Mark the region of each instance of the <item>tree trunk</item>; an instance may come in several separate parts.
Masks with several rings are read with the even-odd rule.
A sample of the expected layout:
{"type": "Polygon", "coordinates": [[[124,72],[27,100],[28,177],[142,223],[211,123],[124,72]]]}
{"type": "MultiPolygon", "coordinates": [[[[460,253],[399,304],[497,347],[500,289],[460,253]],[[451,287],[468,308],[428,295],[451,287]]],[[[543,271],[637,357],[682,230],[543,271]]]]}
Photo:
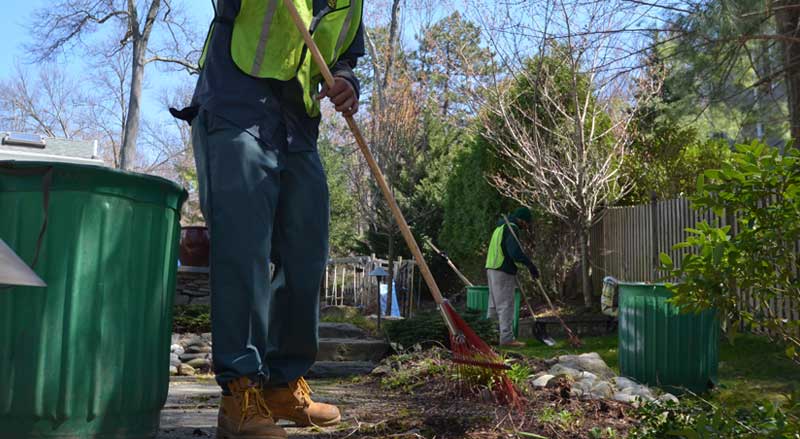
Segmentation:
{"type": "Polygon", "coordinates": [[[588,232],[582,227],[579,232],[579,244],[581,260],[581,271],[582,289],[585,307],[589,310],[592,306],[592,291],[590,282],[589,267],[590,269],[589,254],[588,232]]]}
{"type": "Polygon", "coordinates": [[[141,107],[142,87],[144,70],[145,48],[144,42],[140,40],[134,40],[133,45],[132,74],[131,79],[128,110],[122,138],[120,168],[125,170],[130,169],[135,165],[136,153],[136,145],[139,129],[141,107]]]}
{"type": "MultiPolygon", "coordinates": [[[[791,137],[795,148],[800,147],[800,44],[784,39],[782,43],[783,51],[783,64],[785,73],[787,104],[789,108],[791,137]]],[[[784,36],[794,38],[800,37],[800,7],[800,2],[793,0],[776,1],[776,23],[778,33],[784,36]]]]}

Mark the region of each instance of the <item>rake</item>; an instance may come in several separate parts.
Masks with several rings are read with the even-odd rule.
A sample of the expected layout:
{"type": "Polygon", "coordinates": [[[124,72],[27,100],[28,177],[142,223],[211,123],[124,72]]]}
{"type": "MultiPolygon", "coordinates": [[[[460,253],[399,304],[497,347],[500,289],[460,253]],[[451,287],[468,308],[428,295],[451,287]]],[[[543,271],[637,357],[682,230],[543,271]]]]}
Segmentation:
{"type": "MultiPolygon", "coordinates": [[[[369,167],[373,177],[378,185],[390,209],[403,237],[419,267],[422,275],[435,301],[449,331],[453,361],[462,365],[479,367],[491,370],[494,376],[494,390],[499,400],[514,405],[519,405],[519,395],[505,371],[508,367],[503,362],[501,357],[471,329],[442,295],[415,239],[390,189],[380,168],[369,149],[354,118],[350,116],[344,117],[369,167]]],[[[299,14],[292,0],[283,0],[284,3],[314,60],[321,72],[325,82],[331,89],[334,85],[334,79],[316,44],[299,14]]]]}

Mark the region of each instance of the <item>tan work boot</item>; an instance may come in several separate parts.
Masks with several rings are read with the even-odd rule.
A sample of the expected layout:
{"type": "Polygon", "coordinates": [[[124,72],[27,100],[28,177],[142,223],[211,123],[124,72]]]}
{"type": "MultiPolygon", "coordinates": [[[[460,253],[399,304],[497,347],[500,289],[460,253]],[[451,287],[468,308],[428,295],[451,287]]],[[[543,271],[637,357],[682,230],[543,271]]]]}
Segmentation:
{"type": "Polygon", "coordinates": [[[217,437],[221,439],[286,439],[287,435],[283,428],[276,425],[262,394],[261,387],[246,377],[242,377],[229,383],[228,387],[231,395],[222,395],[218,418],[217,437]]]}
{"type": "Polygon", "coordinates": [[[285,387],[267,388],[263,390],[266,402],[275,420],[282,419],[294,422],[296,426],[308,426],[312,425],[322,427],[335,425],[340,421],[341,417],[339,410],[335,405],[314,402],[310,396],[312,392],[306,381],[302,377],[285,385],[285,387]]]}

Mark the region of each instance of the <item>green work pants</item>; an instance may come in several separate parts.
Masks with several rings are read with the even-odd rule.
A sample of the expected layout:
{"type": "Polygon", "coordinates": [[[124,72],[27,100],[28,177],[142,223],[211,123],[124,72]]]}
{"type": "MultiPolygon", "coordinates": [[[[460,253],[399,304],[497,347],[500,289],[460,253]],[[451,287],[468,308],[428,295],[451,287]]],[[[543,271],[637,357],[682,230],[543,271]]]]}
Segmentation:
{"type": "Polygon", "coordinates": [[[202,109],[192,125],[192,140],[197,168],[201,208],[210,232],[210,270],[213,364],[218,383],[225,389],[225,383],[242,376],[248,376],[269,386],[282,384],[304,375],[315,361],[318,345],[319,290],[327,259],[328,244],[329,198],[325,174],[317,151],[287,152],[268,147],[270,139],[257,139],[248,132],[202,109]],[[274,263],[274,274],[270,276],[269,262],[274,263]]]}

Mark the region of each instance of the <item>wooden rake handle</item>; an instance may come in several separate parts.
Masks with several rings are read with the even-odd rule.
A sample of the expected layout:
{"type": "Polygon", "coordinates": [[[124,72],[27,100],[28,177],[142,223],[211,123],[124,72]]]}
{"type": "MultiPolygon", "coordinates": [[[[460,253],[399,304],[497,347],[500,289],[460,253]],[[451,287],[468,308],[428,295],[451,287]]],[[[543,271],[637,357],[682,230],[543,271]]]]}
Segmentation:
{"type": "MultiPolygon", "coordinates": [[[[420,269],[421,273],[437,304],[441,304],[444,300],[418,245],[389,187],[381,170],[370,151],[361,132],[352,116],[345,116],[346,121],[379,187],[410,250],[420,269]]],[[[283,0],[283,1],[297,28],[301,33],[314,61],[318,66],[328,87],[332,88],[334,84],[334,78],[320,52],[298,12],[292,0],[283,0]]]]}

